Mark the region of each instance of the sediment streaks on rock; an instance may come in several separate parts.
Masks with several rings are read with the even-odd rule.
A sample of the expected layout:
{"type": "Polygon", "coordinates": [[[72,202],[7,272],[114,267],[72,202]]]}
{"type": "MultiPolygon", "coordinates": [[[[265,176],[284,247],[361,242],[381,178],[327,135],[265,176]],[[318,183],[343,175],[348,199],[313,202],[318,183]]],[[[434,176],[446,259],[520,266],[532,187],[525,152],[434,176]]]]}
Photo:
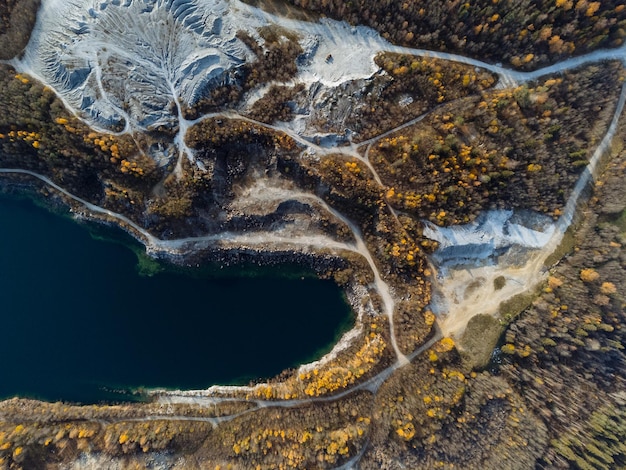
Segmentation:
{"type": "Polygon", "coordinates": [[[237,25],[222,16],[228,8],[227,2],[159,1],[124,1],[97,2],[76,0],[69,2],[46,2],[41,10],[31,43],[23,60],[17,66],[39,77],[58,91],[75,110],[80,110],[98,125],[111,130],[118,130],[125,127],[140,130],[149,130],[161,127],[174,129],[178,123],[172,113],[172,106],[178,99],[190,104],[196,101],[210,84],[223,84],[229,81],[228,71],[246,61],[249,56],[247,49],[235,36],[237,25]]]}

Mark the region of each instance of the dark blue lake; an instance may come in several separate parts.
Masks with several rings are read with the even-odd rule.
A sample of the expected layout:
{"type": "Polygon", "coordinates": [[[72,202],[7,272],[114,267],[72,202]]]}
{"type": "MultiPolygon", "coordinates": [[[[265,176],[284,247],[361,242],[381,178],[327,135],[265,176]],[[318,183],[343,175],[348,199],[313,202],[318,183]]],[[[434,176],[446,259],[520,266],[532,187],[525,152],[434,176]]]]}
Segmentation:
{"type": "MultiPolygon", "coordinates": [[[[0,196],[0,397],[20,396],[88,403],[134,399],[134,395],[119,392],[143,387],[204,388],[214,384],[246,383],[249,379],[272,376],[284,369],[319,357],[330,349],[340,334],[351,326],[352,316],[340,289],[331,282],[319,280],[293,267],[242,270],[223,274],[217,267],[183,273],[167,270],[150,277],[140,275],[137,268],[138,258],[126,244],[97,240],[85,226],[36,206],[32,202],[0,196]]],[[[126,235],[109,229],[117,239],[128,241],[126,235]]]]}

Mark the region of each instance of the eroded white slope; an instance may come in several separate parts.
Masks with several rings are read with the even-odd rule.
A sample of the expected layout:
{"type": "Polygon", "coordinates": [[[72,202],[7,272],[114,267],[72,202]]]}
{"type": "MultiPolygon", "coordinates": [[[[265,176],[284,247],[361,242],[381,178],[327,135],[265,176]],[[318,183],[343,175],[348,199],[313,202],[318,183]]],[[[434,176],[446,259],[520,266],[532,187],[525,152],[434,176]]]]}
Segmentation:
{"type": "MultiPolygon", "coordinates": [[[[189,126],[181,117],[180,104],[193,104],[213,87],[232,81],[236,68],[253,59],[253,55],[236,36],[238,31],[244,31],[263,43],[257,28],[275,24],[298,37],[304,52],[298,60],[299,73],[291,83],[304,83],[309,89],[310,102],[294,122],[286,123],[286,127],[309,138],[316,134],[315,128],[309,126],[309,118],[318,102],[335,95],[333,89],[346,81],[370,78],[378,69],[373,59],[377,53],[384,51],[435,57],[484,68],[500,75],[502,83],[513,84],[594,61],[610,58],[623,58],[624,48],[597,52],[530,73],[509,71],[505,68],[460,56],[391,45],[372,29],[326,19],[314,23],[282,18],[236,0],[43,0],[37,22],[23,58],[12,62],[18,71],[32,75],[55,90],[69,108],[97,130],[129,132],[164,127],[179,131],[174,142],[179,150],[169,152],[169,161],[178,155],[179,165],[182,157],[194,158],[184,147],[184,132],[189,126]]],[[[269,87],[262,87],[249,95],[250,103],[259,98],[269,87]]]]}
{"type": "Polygon", "coordinates": [[[459,246],[475,244],[491,244],[495,248],[502,248],[515,245],[532,248],[540,248],[545,245],[554,232],[555,228],[550,218],[538,215],[533,215],[533,221],[529,213],[524,217],[513,218],[514,214],[512,210],[495,210],[485,212],[474,222],[469,224],[445,227],[439,227],[429,222],[425,221],[424,236],[439,242],[439,248],[443,249],[453,246],[459,246]]]}
{"type": "Polygon", "coordinates": [[[324,18],[316,23],[295,20],[278,16],[235,0],[231,4],[235,13],[245,18],[248,24],[263,25],[274,24],[295,32],[300,36],[300,44],[305,52],[299,61],[299,74],[297,80],[308,84],[319,83],[327,87],[335,87],[347,81],[370,77],[379,69],[372,59],[379,52],[394,47],[373,29],[363,26],[352,26],[347,23],[324,18]]]}
{"type": "Polygon", "coordinates": [[[44,0],[29,44],[22,59],[13,61],[18,70],[36,77],[57,91],[68,106],[82,116],[96,129],[108,130],[141,131],[165,126],[174,129],[180,124],[180,117],[175,108],[175,103],[193,104],[212,88],[233,81],[233,71],[255,57],[236,36],[238,31],[244,31],[263,43],[257,28],[278,24],[299,36],[304,53],[299,60],[300,73],[296,80],[310,85],[317,83],[332,87],[349,80],[371,76],[377,69],[372,57],[388,43],[370,28],[354,28],[342,22],[326,20],[316,24],[277,17],[235,0],[44,0]]]}
{"type": "Polygon", "coordinates": [[[178,117],[172,106],[177,99],[191,104],[211,85],[229,81],[227,71],[251,58],[251,53],[235,36],[240,24],[228,15],[229,3],[223,0],[212,0],[208,2],[194,2],[187,0],[67,0],[43,0],[36,26],[24,56],[16,65],[18,69],[36,76],[59,92],[73,109],[82,112],[97,127],[112,128],[122,125],[137,130],[161,126],[176,127],[178,117]]]}

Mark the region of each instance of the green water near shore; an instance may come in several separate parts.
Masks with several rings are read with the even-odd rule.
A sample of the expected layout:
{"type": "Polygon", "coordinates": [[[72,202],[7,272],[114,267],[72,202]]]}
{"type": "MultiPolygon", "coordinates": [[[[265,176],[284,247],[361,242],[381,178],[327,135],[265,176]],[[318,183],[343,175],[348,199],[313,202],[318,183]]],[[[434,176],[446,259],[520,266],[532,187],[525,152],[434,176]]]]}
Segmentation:
{"type": "Polygon", "coordinates": [[[341,334],[353,325],[352,313],[340,289],[330,281],[319,280],[301,268],[290,266],[263,268],[247,266],[223,270],[210,265],[195,269],[175,269],[141,258],[140,268],[129,237],[120,231],[80,224],[36,206],[30,201],[0,196],[0,359],[3,363],[0,378],[0,397],[17,396],[88,403],[138,399],[130,390],[155,387],[189,389],[205,388],[213,384],[240,384],[252,379],[272,376],[285,369],[317,358],[329,350],[341,334]]]}

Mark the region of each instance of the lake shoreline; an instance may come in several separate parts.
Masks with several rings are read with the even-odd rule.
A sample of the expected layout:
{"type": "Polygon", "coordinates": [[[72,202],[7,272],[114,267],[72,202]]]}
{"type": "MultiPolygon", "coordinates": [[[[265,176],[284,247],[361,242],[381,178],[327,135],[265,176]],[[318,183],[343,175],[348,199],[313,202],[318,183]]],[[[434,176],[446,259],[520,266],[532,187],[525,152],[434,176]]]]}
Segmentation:
{"type": "MultiPolygon", "coordinates": [[[[275,279],[281,282],[305,282],[316,282],[323,277],[329,278],[329,272],[343,264],[340,258],[315,256],[308,254],[300,254],[287,251],[279,252],[257,252],[250,250],[232,250],[214,251],[208,250],[185,257],[174,257],[164,256],[159,258],[160,265],[167,262],[165,272],[177,276],[190,276],[190,280],[197,278],[208,280],[224,278],[231,279],[275,279]],[[208,270],[202,271],[201,266],[212,265],[208,270]],[[242,275],[249,270],[254,270],[247,276],[242,275]],[[279,269],[283,265],[287,269],[279,269]]],[[[46,214],[68,220],[71,212],[65,212],[66,205],[63,200],[57,197],[41,197],[39,185],[17,182],[3,177],[0,181],[0,198],[21,201],[28,201],[44,208],[46,214]]],[[[355,316],[352,304],[345,297],[345,291],[341,290],[345,307],[350,312],[341,322],[331,341],[323,346],[316,346],[307,359],[299,361],[286,369],[291,370],[316,359],[322,360],[334,350],[342,337],[355,328],[355,316]],[[320,351],[325,354],[318,355],[320,351]]],[[[127,395],[120,394],[120,401],[114,397],[104,402],[111,403],[152,399],[147,391],[154,386],[121,387],[127,395]]],[[[231,380],[212,382],[216,384],[257,384],[274,376],[261,373],[252,375],[247,374],[231,380]]],[[[93,221],[98,223],[107,233],[110,229],[117,232],[118,224],[94,216],[93,221]]],[[[126,251],[130,246],[124,235],[118,238],[114,233],[113,240],[108,235],[103,238],[123,246],[126,251]]],[[[35,394],[17,394],[38,399],[47,397],[35,394]]],[[[169,391],[182,388],[173,384],[166,387],[169,391]]],[[[87,229],[93,239],[94,235],[93,226],[87,225],[87,229]]],[[[105,388],[117,391],[119,387],[111,385],[105,388]]],[[[74,215],[72,222],[76,222],[78,218],[74,215]]],[[[96,224],[96,232],[100,231],[96,224]]],[[[78,217],[79,222],[84,217],[78,217]]],[[[90,223],[92,219],[85,219],[90,223]]]]}

